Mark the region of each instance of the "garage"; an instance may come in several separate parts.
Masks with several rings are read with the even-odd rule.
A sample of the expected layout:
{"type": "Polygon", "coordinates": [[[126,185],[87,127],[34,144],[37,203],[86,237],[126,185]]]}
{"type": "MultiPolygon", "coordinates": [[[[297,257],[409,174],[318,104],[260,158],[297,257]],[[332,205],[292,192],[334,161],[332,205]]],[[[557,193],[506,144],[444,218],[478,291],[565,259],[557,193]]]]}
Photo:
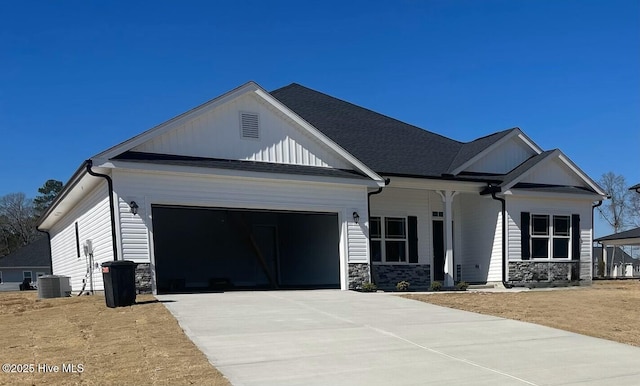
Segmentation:
{"type": "Polygon", "coordinates": [[[152,205],[153,231],[157,289],[159,293],[260,289],[295,289],[340,288],[339,226],[337,213],[302,212],[152,205]]]}

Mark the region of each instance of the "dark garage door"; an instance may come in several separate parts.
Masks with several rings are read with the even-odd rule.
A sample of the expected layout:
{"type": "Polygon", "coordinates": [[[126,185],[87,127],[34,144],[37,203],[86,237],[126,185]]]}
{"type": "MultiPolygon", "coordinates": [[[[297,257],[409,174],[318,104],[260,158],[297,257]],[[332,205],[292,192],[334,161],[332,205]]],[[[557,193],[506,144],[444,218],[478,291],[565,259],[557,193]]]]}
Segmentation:
{"type": "Polygon", "coordinates": [[[340,288],[339,267],[339,239],[337,214],[298,212],[289,212],[165,206],[152,206],[154,249],[157,287],[160,293],[236,289],[319,288],[340,288]]]}

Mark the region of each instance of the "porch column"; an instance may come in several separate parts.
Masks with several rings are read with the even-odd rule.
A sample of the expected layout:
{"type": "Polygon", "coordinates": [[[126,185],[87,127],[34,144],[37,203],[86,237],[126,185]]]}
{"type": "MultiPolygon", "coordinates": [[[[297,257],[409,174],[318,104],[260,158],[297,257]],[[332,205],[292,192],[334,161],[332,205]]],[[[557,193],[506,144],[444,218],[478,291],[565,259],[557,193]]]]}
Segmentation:
{"type": "Polygon", "coordinates": [[[602,244],[602,251],[603,271],[603,277],[611,276],[608,273],[609,267],[607,263],[607,254],[606,247],[608,247],[604,244],[602,244]]]}
{"type": "Polygon", "coordinates": [[[454,284],[454,278],[455,272],[453,250],[453,233],[452,222],[453,218],[452,207],[453,197],[458,194],[458,192],[446,190],[447,191],[438,191],[444,203],[444,217],[445,239],[445,253],[444,276],[444,287],[452,287],[454,284]]]}

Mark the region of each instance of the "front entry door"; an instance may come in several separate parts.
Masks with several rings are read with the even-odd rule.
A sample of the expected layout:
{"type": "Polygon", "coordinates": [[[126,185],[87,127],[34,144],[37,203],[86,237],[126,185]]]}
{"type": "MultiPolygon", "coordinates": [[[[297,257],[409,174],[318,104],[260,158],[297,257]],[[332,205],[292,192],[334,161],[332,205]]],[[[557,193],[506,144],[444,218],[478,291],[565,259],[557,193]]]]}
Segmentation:
{"type": "Polygon", "coordinates": [[[445,260],[444,239],[444,222],[442,221],[434,220],[432,230],[433,228],[433,233],[432,237],[433,243],[433,257],[434,255],[433,263],[434,267],[433,268],[433,281],[438,281],[442,283],[444,280],[444,264],[445,260]]]}

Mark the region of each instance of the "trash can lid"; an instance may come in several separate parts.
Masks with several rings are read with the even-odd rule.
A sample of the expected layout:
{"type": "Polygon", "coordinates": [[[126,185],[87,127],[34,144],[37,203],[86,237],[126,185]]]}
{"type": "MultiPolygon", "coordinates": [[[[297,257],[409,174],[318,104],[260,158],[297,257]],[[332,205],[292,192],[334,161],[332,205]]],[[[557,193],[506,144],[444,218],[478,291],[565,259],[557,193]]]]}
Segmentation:
{"type": "Polygon", "coordinates": [[[108,261],[101,264],[102,267],[123,266],[128,266],[135,265],[135,262],[131,261],[123,260],[119,260],[117,261],[108,261]]]}

